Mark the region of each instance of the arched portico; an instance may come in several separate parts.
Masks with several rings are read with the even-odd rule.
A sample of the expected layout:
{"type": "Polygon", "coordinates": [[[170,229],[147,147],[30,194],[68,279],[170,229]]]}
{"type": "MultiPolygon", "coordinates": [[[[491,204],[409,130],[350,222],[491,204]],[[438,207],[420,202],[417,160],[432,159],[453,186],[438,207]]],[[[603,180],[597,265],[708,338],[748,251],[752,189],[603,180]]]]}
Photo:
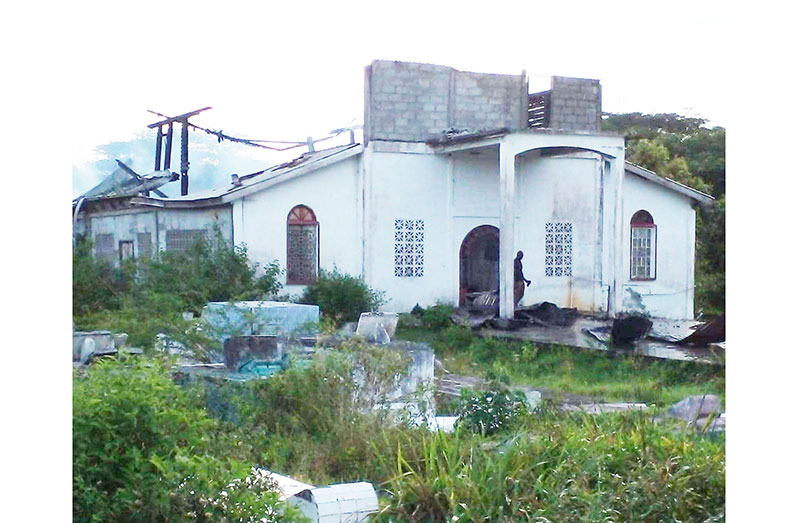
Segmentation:
{"type": "Polygon", "coordinates": [[[622,266],[621,254],[622,230],[618,220],[622,213],[621,203],[624,157],[624,142],[622,137],[599,135],[580,135],[551,132],[521,132],[503,135],[498,141],[499,148],[500,210],[499,291],[500,317],[508,319],[514,317],[513,285],[514,259],[516,249],[515,240],[515,181],[517,169],[517,157],[533,151],[551,148],[564,148],[599,153],[609,164],[609,185],[614,195],[613,201],[607,210],[612,209],[612,227],[614,241],[610,242],[609,248],[610,307],[608,313],[613,316],[620,310],[622,297],[617,291],[621,285],[617,268],[622,266]]]}

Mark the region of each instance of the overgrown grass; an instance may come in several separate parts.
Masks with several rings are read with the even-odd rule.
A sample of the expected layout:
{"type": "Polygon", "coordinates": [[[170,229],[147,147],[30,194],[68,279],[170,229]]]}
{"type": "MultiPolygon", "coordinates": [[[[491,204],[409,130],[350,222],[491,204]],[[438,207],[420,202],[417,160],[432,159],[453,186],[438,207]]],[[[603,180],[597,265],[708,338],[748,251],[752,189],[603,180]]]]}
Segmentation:
{"type": "Polygon", "coordinates": [[[722,521],[724,517],[725,460],[723,439],[710,439],[672,432],[669,428],[653,424],[643,413],[628,413],[602,416],[574,415],[565,417],[545,413],[528,417],[525,424],[515,432],[492,438],[458,433],[453,435],[424,433],[419,437],[406,437],[393,442],[396,451],[381,454],[386,469],[392,465],[394,474],[382,484],[390,496],[379,521],[722,521]]]}
{"type": "Polygon", "coordinates": [[[657,360],[636,356],[617,355],[568,347],[539,345],[529,342],[475,336],[469,329],[452,325],[442,330],[404,327],[397,332],[397,338],[429,342],[447,370],[454,373],[472,375],[488,379],[503,379],[517,386],[529,386],[550,391],[555,394],[584,396],[606,401],[635,401],[660,404],[674,403],[688,395],[710,393],[725,397],[725,373],[722,367],[687,361],[657,360]]]}
{"type": "MultiPolygon", "coordinates": [[[[354,481],[372,481],[380,494],[382,510],[377,519],[385,522],[466,521],[722,521],[724,517],[725,459],[724,436],[709,437],[679,430],[666,423],[654,423],[648,413],[632,412],[595,416],[548,410],[519,413],[513,421],[489,433],[464,423],[453,434],[435,433],[403,423],[373,407],[391,386],[396,372],[408,362],[388,349],[351,342],[340,349],[321,351],[306,365],[297,365],[267,380],[248,382],[204,382],[206,386],[189,386],[183,397],[160,378],[141,381],[119,402],[104,402],[101,389],[76,388],[82,405],[101,408],[107,420],[118,418],[178,437],[159,425],[161,417],[188,425],[179,434],[191,434],[195,447],[176,444],[188,460],[198,451],[206,462],[218,464],[220,460],[263,467],[318,485],[354,481]],[[159,397],[165,392],[185,399],[148,405],[146,410],[130,410],[128,406],[153,394],[159,397]]],[[[76,413],[81,441],[75,453],[76,463],[83,463],[95,446],[94,433],[81,428],[104,422],[81,407],[76,413]]],[[[155,481],[158,472],[145,461],[141,463],[155,481]]],[[[166,499],[159,499],[164,511],[173,510],[166,499]]],[[[121,512],[121,520],[130,519],[129,513],[121,512]]]]}

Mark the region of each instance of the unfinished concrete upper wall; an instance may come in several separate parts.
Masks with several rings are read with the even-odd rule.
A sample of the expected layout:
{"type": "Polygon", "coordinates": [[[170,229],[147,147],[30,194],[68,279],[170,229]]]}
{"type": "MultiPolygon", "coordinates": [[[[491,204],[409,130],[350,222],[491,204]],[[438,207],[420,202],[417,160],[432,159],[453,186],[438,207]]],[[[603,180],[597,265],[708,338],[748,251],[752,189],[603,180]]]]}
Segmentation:
{"type": "Polygon", "coordinates": [[[555,129],[596,132],[600,131],[601,113],[601,88],[599,80],[574,78],[554,76],[552,79],[550,117],[549,127],[555,129]]]}
{"type": "Polygon", "coordinates": [[[365,139],[419,142],[440,137],[444,131],[451,129],[476,131],[505,128],[516,129],[526,128],[528,87],[525,75],[505,75],[462,72],[450,67],[427,64],[376,60],[366,70],[365,109],[365,139]]]}

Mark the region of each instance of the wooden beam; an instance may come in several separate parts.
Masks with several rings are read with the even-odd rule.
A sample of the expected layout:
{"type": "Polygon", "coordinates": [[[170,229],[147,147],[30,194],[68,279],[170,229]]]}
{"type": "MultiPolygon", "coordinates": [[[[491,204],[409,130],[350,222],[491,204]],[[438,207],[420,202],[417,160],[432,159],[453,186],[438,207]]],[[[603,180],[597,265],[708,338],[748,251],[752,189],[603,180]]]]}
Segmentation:
{"type": "MultiPolygon", "coordinates": [[[[133,169],[128,166],[123,162],[117,159],[115,160],[118,164],[125,172],[138,181],[141,182],[143,181],[142,177],[136,173],[133,169]]],[[[152,189],[155,193],[162,197],[167,198],[167,197],[164,193],[157,189],[152,189]]]]}
{"type": "Polygon", "coordinates": [[[155,163],[154,171],[159,171],[161,168],[161,155],[162,149],[163,135],[162,126],[159,126],[158,128],[156,140],[155,163]]]}
{"type": "Polygon", "coordinates": [[[148,128],[153,128],[177,121],[183,121],[190,117],[212,108],[213,107],[207,107],[200,109],[173,117],[170,117],[160,121],[153,124],[148,125],[148,128]]]}

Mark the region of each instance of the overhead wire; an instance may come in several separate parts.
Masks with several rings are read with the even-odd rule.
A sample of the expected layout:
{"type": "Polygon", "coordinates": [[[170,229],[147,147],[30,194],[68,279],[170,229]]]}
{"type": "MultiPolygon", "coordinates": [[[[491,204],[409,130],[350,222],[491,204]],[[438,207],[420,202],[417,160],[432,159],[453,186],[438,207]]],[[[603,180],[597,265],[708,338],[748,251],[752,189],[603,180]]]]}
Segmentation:
{"type": "MultiPolygon", "coordinates": [[[[187,121],[185,122],[189,127],[217,137],[219,143],[225,140],[233,142],[274,151],[284,151],[321,142],[334,138],[349,129],[345,128],[341,129],[336,129],[336,133],[317,140],[300,141],[259,140],[240,138],[231,136],[219,131],[206,128],[187,121]],[[267,145],[263,145],[264,143],[279,144],[285,144],[290,145],[287,147],[272,147],[267,145]]],[[[148,112],[167,119],[171,117],[149,109],[148,112]]]]}

